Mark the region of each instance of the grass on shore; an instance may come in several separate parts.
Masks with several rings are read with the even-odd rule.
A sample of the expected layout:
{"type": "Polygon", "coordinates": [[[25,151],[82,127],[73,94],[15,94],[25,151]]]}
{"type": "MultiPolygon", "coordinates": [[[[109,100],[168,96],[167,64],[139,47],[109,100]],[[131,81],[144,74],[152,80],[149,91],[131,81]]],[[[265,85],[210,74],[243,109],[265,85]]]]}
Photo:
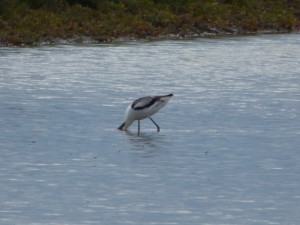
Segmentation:
{"type": "Polygon", "coordinates": [[[237,33],[256,32],[261,30],[288,31],[299,29],[300,7],[300,0],[278,0],[274,1],[268,0],[172,0],[91,0],[87,1],[65,0],[0,0],[0,46],[19,45],[36,45],[44,42],[53,44],[59,40],[69,40],[73,39],[79,42],[86,37],[97,42],[109,42],[122,37],[127,37],[139,39],[156,38],[171,34],[175,34],[184,37],[190,35],[199,35],[206,31],[237,33]]]}

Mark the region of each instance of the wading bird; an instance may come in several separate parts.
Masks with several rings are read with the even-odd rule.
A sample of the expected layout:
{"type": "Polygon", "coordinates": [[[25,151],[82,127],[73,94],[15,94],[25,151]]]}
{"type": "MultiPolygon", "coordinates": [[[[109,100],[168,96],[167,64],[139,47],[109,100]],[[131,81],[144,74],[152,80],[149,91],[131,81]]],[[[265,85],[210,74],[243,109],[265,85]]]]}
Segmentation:
{"type": "Polygon", "coordinates": [[[138,120],[138,135],[140,132],[140,120],[142,120],[148,118],[154,123],[157,128],[157,132],[159,132],[160,128],[158,124],[149,116],[151,116],[156,113],[167,104],[170,99],[173,95],[174,94],[168,94],[170,95],[154,96],[148,96],[140,98],[131,103],[127,108],[125,114],[125,120],[118,129],[121,130],[127,130],[128,127],[136,120],[138,120]]]}

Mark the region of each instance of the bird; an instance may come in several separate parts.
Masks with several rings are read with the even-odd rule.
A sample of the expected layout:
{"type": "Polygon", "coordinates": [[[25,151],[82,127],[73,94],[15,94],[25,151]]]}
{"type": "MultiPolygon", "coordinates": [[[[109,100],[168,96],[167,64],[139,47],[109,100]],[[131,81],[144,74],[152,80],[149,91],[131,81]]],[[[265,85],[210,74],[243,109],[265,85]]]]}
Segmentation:
{"type": "Polygon", "coordinates": [[[138,135],[140,132],[140,120],[142,120],[148,118],[153,122],[156,127],[158,132],[160,131],[160,127],[159,126],[151,117],[152,115],[156,113],[168,103],[172,96],[175,96],[172,94],[167,94],[169,95],[149,96],[142,97],[132,102],[127,108],[125,114],[124,122],[117,128],[122,131],[127,130],[130,125],[136,120],[138,120],[138,135]]]}

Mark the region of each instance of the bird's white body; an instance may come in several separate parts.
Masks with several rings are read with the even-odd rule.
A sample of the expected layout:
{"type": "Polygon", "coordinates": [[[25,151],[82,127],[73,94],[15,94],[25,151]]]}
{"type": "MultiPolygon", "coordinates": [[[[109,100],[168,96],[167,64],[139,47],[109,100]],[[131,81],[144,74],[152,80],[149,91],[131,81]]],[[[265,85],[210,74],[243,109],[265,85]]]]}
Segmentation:
{"type": "Polygon", "coordinates": [[[158,131],[160,130],[159,129],[158,125],[149,117],[156,113],[167,104],[170,99],[173,95],[174,94],[168,94],[170,95],[158,96],[148,96],[140,98],[136,100],[128,106],[125,113],[125,117],[124,122],[119,128],[121,130],[125,130],[136,120],[142,120],[147,118],[151,119],[154,124],[158,127],[158,131]]]}

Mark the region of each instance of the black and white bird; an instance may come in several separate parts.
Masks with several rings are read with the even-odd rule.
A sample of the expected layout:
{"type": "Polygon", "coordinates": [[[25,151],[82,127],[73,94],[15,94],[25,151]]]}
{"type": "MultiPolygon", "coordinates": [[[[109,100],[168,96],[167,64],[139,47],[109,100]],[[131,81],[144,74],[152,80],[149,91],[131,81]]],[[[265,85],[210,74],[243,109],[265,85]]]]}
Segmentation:
{"type": "Polygon", "coordinates": [[[173,95],[174,94],[168,94],[170,95],[154,96],[148,96],[140,98],[131,103],[127,108],[125,113],[125,117],[124,121],[118,129],[121,130],[127,130],[128,127],[136,120],[138,120],[138,135],[140,132],[140,120],[142,120],[148,118],[154,123],[157,128],[157,132],[159,132],[160,128],[158,124],[149,116],[151,116],[156,113],[167,104],[170,99],[173,95]]]}

